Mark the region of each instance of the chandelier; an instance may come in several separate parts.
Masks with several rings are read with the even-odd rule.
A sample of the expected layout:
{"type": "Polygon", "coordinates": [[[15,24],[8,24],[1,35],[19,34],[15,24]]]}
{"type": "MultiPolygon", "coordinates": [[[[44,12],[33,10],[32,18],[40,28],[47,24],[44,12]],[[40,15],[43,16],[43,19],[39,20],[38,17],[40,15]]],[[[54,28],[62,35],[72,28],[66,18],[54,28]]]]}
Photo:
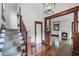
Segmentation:
{"type": "Polygon", "coordinates": [[[53,3],[43,3],[44,11],[45,14],[49,15],[53,13],[54,13],[55,9],[55,5],[57,4],[53,3]]]}

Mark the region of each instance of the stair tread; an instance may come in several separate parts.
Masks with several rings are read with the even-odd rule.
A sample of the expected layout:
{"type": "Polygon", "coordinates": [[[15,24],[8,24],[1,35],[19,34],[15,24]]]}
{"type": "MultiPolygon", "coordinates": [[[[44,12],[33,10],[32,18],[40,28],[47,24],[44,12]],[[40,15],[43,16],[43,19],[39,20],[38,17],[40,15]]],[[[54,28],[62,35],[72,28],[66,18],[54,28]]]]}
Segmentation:
{"type": "Polygon", "coordinates": [[[17,52],[16,48],[12,48],[14,49],[9,49],[5,51],[4,51],[3,55],[11,55],[9,54],[13,55],[17,55],[18,54],[18,50],[17,52]]]}
{"type": "Polygon", "coordinates": [[[19,55],[20,57],[21,53],[7,53],[9,54],[4,54],[4,56],[14,56],[19,55]]]}
{"type": "Polygon", "coordinates": [[[17,29],[13,30],[6,30],[6,34],[5,37],[6,35],[5,40],[3,52],[3,54],[1,55],[6,56],[20,56],[21,54],[22,53],[17,51],[17,46],[15,45],[13,45],[16,40],[18,43],[18,37],[19,39],[18,33],[18,29],[16,30],[17,29]]]}

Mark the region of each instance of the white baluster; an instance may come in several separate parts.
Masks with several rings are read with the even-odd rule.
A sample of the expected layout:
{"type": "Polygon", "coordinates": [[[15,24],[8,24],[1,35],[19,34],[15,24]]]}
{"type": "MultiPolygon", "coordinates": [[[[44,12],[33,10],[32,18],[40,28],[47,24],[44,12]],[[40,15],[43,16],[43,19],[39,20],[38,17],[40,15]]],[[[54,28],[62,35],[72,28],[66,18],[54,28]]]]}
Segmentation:
{"type": "Polygon", "coordinates": [[[1,52],[0,50],[0,56],[2,56],[3,46],[4,48],[5,36],[6,30],[4,29],[2,29],[0,35],[0,48],[1,52]]]}

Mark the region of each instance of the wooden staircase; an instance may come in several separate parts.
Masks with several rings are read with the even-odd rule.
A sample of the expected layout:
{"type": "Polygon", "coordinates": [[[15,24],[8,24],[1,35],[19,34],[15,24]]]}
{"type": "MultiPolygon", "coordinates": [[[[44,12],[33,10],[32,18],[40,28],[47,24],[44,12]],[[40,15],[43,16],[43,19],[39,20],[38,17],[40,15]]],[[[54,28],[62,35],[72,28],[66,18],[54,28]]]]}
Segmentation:
{"type": "Polygon", "coordinates": [[[25,54],[26,52],[25,56],[27,56],[31,55],[32,51],[31,53],[32,49],[31,51],[31,41],[29,37],[28,36],[28,32],[26,28],[22,19],[22,17],[23,16],[19,15],[20,19],[20,32],[22,33],[24,44],[25,47],[22,51],[22,56],[24,52],[25,54]]]}

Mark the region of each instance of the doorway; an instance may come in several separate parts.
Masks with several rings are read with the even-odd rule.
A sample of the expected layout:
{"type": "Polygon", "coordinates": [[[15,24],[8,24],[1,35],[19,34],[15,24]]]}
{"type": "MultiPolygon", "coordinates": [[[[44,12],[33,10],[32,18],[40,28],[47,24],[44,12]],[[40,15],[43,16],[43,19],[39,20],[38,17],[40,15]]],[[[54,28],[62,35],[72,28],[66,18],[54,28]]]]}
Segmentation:
{"type": "Polygon", "coordinates": [[[43,37],[42,33],[43,35],[42,30],[42,22],[36,21],[35,22],[35,39],[36,49],[36,53],[40,52],[42,49],[42,38],[43,37]]]}

